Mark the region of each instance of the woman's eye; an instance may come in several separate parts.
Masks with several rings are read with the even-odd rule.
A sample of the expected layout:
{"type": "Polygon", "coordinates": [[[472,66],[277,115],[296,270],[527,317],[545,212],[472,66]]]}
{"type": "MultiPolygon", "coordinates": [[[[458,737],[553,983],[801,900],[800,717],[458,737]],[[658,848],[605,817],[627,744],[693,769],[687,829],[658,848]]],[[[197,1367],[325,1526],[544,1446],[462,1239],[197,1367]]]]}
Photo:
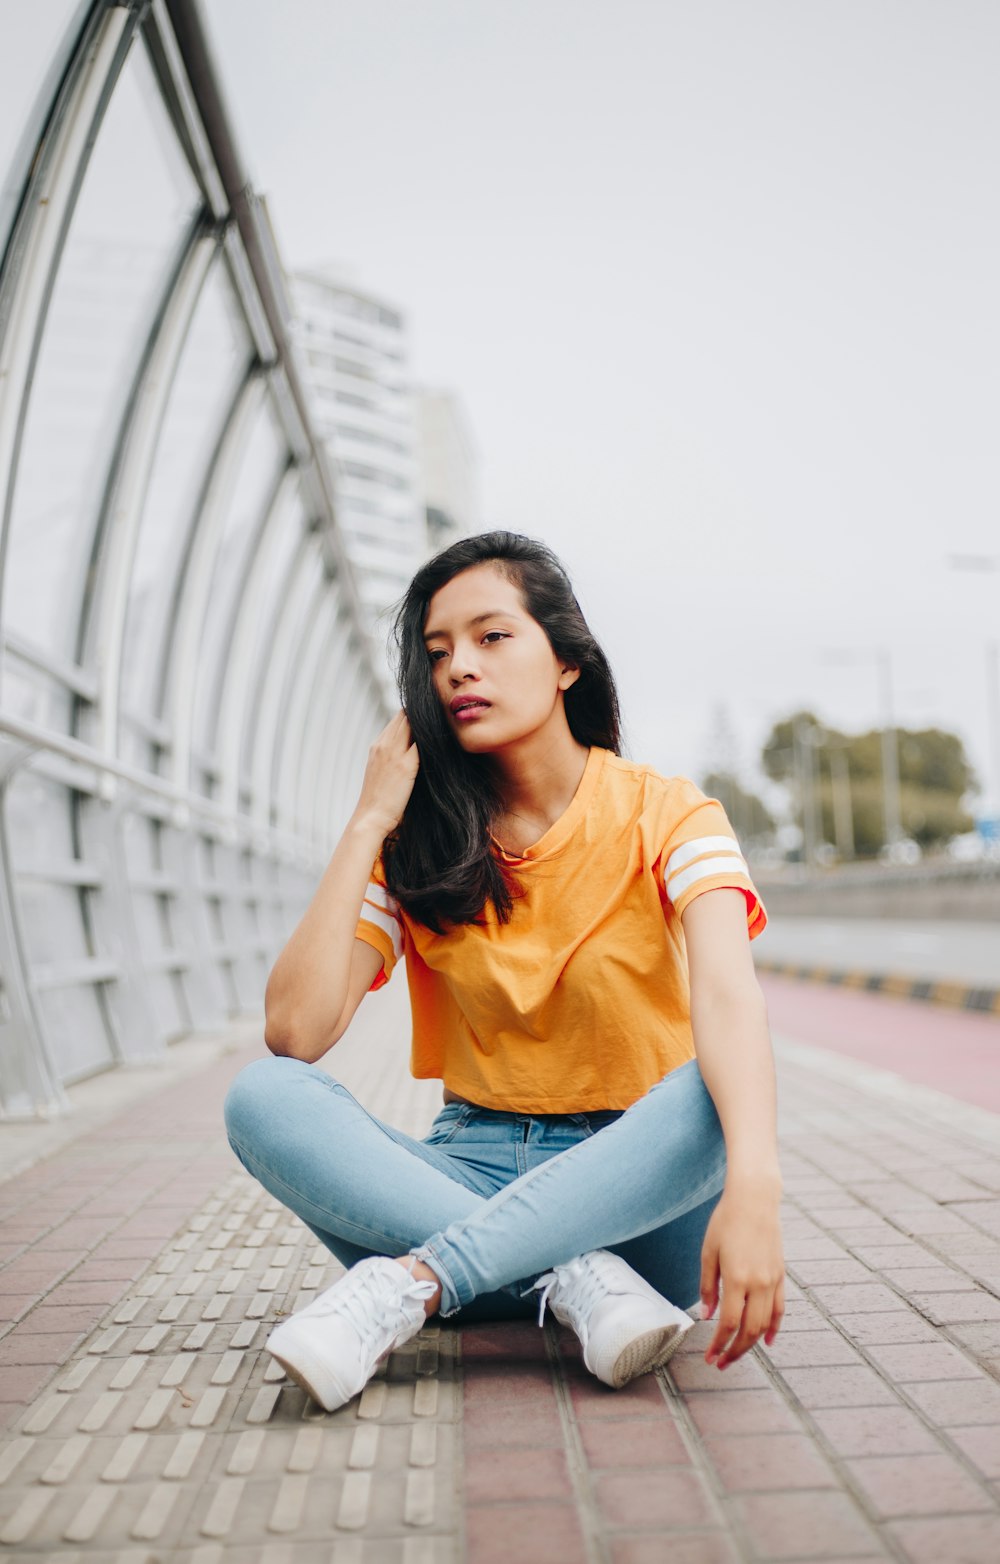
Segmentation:
{"type": "Polygon", "coordinates": [[[483,638],[484,641],[489,642],[498,641],[501,639],[507,638],[505,632],[488,632],[483,638]]]}
{"type": "Polygon", "coordinates": [[[446,655],[443,649],[434,649],[429,651],[429,656],[431,661],[434,662],[438,661],[446,655]]]}

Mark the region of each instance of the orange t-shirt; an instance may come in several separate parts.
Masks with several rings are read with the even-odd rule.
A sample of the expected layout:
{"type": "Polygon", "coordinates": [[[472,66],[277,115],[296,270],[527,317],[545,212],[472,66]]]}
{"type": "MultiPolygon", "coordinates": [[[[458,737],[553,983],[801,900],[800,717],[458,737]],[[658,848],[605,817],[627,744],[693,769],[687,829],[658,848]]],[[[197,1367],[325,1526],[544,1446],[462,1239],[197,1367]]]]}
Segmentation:
{"type": "Polygon", "coordinates": [[[373,990],[388,980],[400,955],[405,954],[413,1024],[411,1070],[417,1078],[441,1078],[450,1091],[485,1107],[541,1114],[627,1108],[667,1073],[694,1056],[686,953],[680,915],[692,898],[718,887],[738,887],[746,896],[749,938],[762,932],[768,920],[723,807],[684,776],[669,778],[594,746],[575,796],[561,818],[519,858],[505,854],[522,889],[508,924],[499,924],[491,904],[478,925],[459,925],[440,936],[410,918],[387,891],[380,859],[365,898],[356,934],[384,957],[373,990]]]}

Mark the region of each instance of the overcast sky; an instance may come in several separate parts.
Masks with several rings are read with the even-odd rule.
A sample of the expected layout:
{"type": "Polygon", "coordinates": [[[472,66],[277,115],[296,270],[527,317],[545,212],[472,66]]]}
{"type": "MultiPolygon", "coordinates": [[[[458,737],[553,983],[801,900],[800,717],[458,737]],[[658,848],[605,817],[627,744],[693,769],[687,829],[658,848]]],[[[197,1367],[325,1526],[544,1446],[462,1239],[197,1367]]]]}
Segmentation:
{"type": "Polygon", "coordinates": [[[725,708],[748,779],[771,723],[802,704],[851,732],[881,721],[875,648],[891,650],[897,721],[911,727],[944,725],[960,733],[985,784],[989,780],[987,642],[1000,638],[1000,575],[950,569],[951,552],[1000,555],[1000,305],[1000,93],[1000,6],[989,0],[285,0],[204,0],[251,181],[267,198],[287,266],[338,262],[402,307],[410,322],[413,377],[460,392],[481,453],[484,522],[542,536],[563,558],[620,678],[632,758],[697,777],[712,760],[719,707],[725,708]]]}

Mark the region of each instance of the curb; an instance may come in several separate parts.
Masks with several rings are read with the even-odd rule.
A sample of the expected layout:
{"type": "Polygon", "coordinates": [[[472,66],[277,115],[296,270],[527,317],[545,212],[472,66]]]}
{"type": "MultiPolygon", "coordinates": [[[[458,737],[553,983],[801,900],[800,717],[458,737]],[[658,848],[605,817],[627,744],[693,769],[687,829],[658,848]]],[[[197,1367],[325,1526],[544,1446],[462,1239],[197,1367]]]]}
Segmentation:
{"type": "Polygon", "coordinates": [[[1000,1016],[1000,988],[979,987],[951,981],[918,979],[908,976],[851,969],[841,970],[825,967],[761,960],[755,963],[757,972],[809,981],[820,982],[853,990],[887,994],[891,996],[920,1001],[954,1009],[1000,1016]]]}

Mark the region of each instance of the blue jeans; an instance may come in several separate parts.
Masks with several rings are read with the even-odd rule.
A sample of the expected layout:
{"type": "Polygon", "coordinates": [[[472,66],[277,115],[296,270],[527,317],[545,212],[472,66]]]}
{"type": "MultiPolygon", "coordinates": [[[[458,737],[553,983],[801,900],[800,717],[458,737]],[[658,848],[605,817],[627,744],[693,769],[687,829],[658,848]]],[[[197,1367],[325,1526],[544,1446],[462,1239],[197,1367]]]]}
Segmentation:
{"type": "Polygon", "coordinates": [[[525,1317],[535,1306],[524,1296],[539,1273],[593,1249],[608,1248],[619,1254],[662,1294],[686,1309],[699,1299],[701,1242],[726,1174],[724,1141],[717,1113],[694,1060],[672,1071],[625,1111],[532,1116],[453,1103],[443,1107],[424,1141],[412,1138],[374,1118],[326,1071],[300,1061],[270,1056],[255,1060],[235,1077],[225,1101],[228,1141],[242,1164],[267,1190],[297,1215],[346,1267],[371,1254],[396,1256],[414,1251],[442,1281],[441,1314],[467,1319],[525,1317]]]}

